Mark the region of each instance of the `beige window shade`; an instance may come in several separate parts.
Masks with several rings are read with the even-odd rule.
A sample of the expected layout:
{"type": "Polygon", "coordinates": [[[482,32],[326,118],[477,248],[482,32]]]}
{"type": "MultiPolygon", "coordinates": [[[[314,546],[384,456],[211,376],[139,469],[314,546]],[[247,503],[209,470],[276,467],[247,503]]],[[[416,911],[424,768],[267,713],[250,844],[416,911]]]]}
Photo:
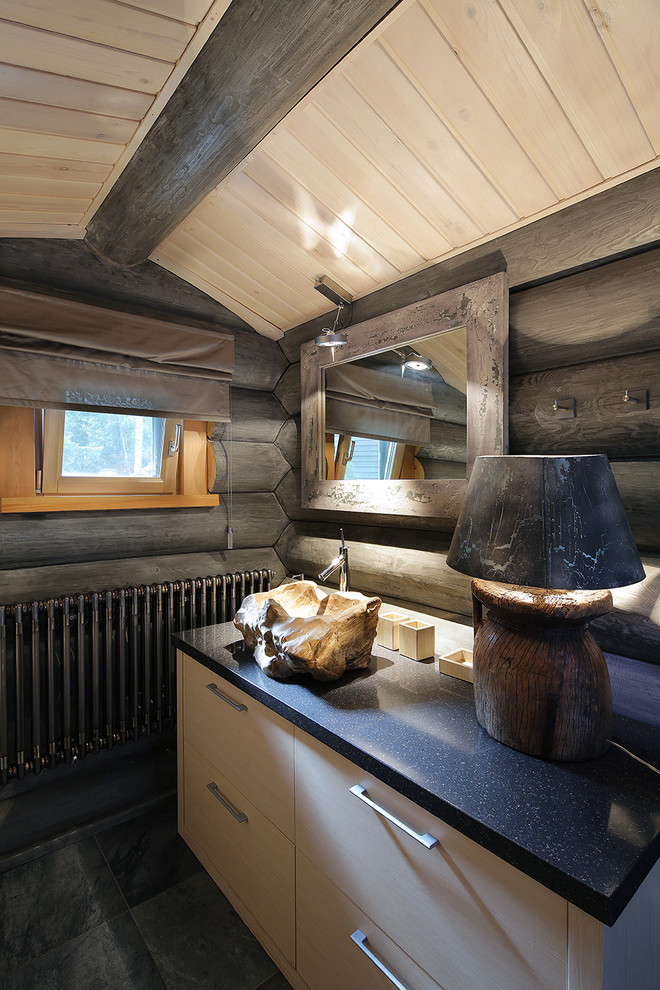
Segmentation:
{"type": "Polygon", "coordinates": [[[14,289],[0,288],[0,404],[57,408],[94,408],[122,411],[147,411],[153,414],[220,421],[229,420],[229,384],[233,367],[233,338],[228,334],[150,319],[14,289]]]}
{"type": "Polygon", "coordinates": [[[402,442],[413,445],[429,444],[433,401],[431,386],[425,383],[357,366],[345,365],[326,369],[325,415],[326,431],[336,433],[402,442]]]}

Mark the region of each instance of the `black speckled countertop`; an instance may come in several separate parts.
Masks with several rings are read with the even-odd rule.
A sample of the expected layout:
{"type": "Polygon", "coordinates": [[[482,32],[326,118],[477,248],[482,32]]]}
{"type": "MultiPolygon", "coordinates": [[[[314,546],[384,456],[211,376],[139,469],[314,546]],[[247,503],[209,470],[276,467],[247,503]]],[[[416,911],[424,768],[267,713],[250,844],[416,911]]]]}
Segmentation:
{"type": "MultiPolygon", "coordinates": [[[[437,661],[415,662],[375,645],[371,667],[327,684],[300,676],[282,682],[264,676],[232,622],[180,634],[175,640],[177,646],[231,683],[491,851],[606,924],[612,925],[660,855],[660,775],[614,745],[598,760],[580,763],[547,762],[513,751],[492,739],[477,723],[471,684],[438,673],[437,661]]],[[[660,731],[643,723],[615,716],[612,740],[660,770],[660,731]]],[[[471,647],[471,628],[441,621],[436,636],[443,651],[459,647],[471,647]]]]}

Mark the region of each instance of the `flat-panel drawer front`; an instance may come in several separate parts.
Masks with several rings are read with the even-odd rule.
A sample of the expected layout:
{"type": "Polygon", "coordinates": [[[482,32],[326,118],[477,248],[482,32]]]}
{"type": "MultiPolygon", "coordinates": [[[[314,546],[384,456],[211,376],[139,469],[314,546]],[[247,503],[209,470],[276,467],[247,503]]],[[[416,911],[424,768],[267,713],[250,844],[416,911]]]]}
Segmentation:
{"type": "Polygon", "coordinates": [[[388,973],[406,990],[440,990],[437,983],[389,938],[305,857],[298,853],[296,863],[297,919],[297,970],[312,990],[348,990],[353,987],[362,990],[392,990],[393,982],[388,973]]]}
{"type": "Polygon", "coordinates": [[[293,797],[294,773],[294,728],[283,719],[191,658],[180,653],[180,662],[184,664],[183,691],[183,738],[188,740],[289,838],[293,837],[294,806],[293,797]]]}
{"type": "Polygon", "coordinates": [[[394,941],[446,990],[559,990],[566,987],[567,902],[305,734],[296,729],[296,841],[298,850],[313,862],[394,941]]]}
{"type": "Polygon", "coordinates": [[[294,966],[295,918],[294,906],[295,886],[295,850],[293,844],[266,818],[188,742],[184,740],[184,828],[207,855],[240,900],[289,961],[294,966]]]}

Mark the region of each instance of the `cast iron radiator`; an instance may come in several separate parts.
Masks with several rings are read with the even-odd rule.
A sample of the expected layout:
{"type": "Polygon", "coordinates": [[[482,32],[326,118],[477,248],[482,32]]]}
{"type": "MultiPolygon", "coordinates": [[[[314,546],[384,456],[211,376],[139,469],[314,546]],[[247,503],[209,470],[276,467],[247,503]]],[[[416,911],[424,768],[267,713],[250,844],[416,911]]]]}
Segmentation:
{"type": "Polygon", "coordinates": [[[269,589],[273,571],[265,569],[17,604],[0,606],[0,784],[67,762],[175,725],[176,715],[175,651],[170,637],[175,632],[231,620],[246,594],[269,589]]]}

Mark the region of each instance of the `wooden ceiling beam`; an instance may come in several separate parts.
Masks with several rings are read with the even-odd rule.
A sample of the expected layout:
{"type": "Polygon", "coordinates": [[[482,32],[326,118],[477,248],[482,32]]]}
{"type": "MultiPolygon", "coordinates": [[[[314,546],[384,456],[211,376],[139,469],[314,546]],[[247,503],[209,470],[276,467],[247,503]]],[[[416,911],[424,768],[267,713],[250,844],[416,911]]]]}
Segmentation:
{"type": "Polygon", "coordinates": [[[273,3],[268,0],[234,0],[129,163],[89,224],[85,240],[102,257],[121,265],[139,264],[297,103],[300,99],[400,1],[386,0],[289,0],[285,3],[273,3]]]}

